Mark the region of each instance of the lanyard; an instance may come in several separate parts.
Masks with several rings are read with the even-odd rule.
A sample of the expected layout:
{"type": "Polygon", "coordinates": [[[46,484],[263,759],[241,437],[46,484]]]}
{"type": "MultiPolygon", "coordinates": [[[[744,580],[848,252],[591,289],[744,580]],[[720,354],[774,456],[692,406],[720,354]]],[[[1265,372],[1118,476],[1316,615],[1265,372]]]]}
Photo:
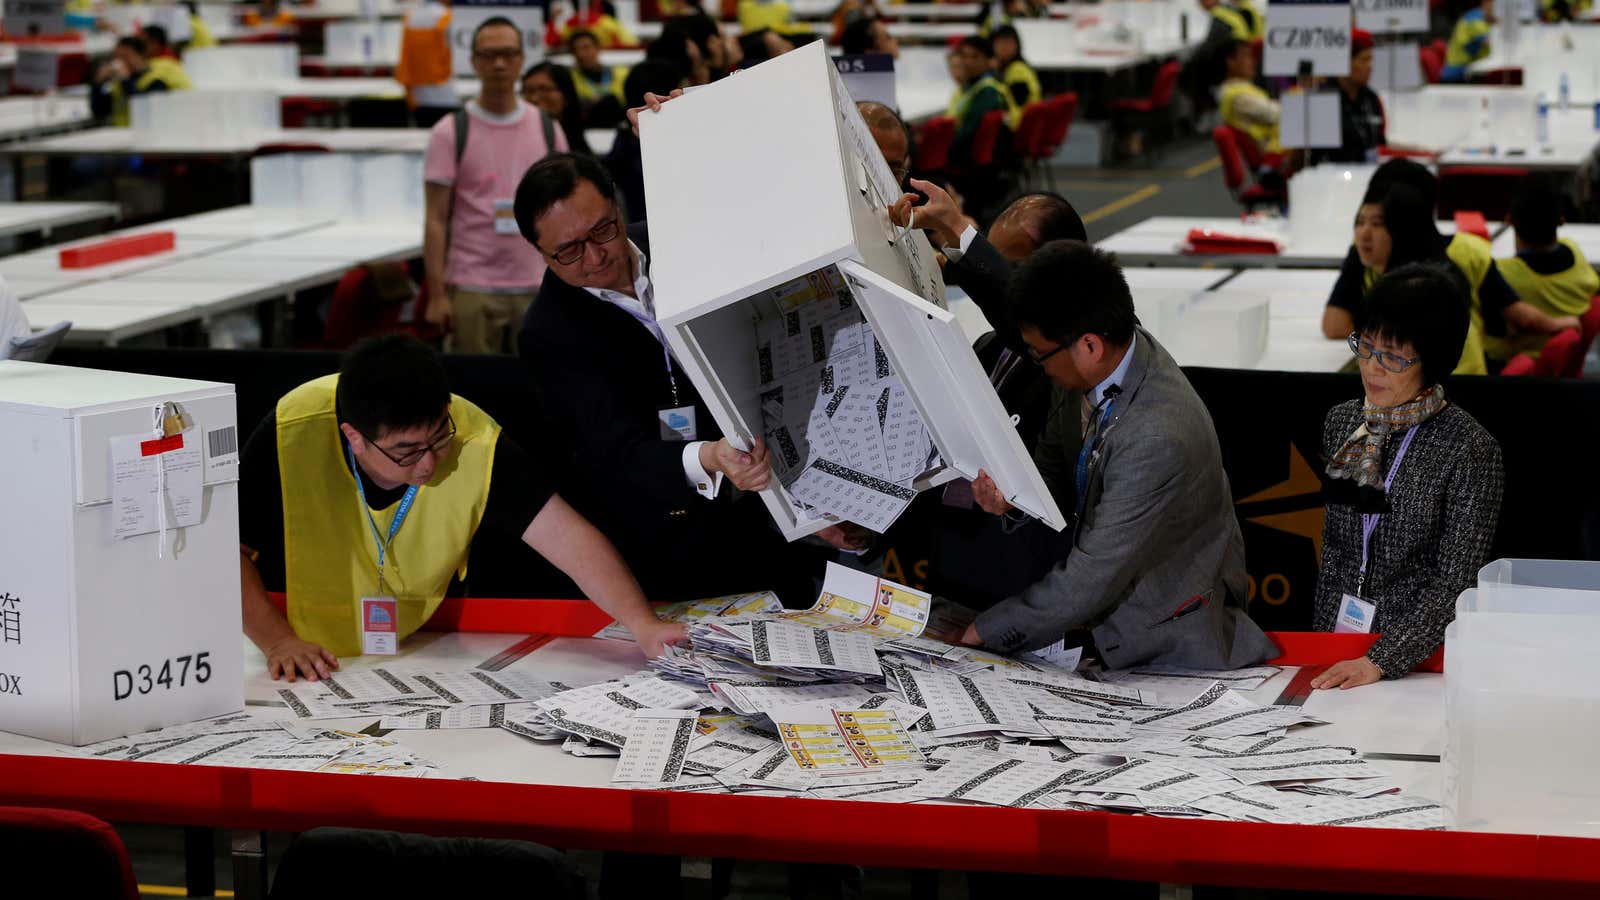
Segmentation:
{"type": "MultiPolygon", "coordinates": [[[[1382,513],[1362,514],[1362,552],[1356,594],[1358,598],[1362,597],[1369,557],[1369,546],[1371,538],[1382,517],[1382,513]]],[[[1385,480],[1385,492],[1387,493],[1416,432],[1416,427],[1412,427],[1407,432],[1391,464],[1385,480]]]]}
{"type": "Polygon", "coordinates": [[[418,485],[410,485],[401,499],[390,526],[387,539],[383,538],[376,524],[366,500],[362,480],[352,448],[347,444],[347,452],[361,503],[361,507],[368,519],[377,546],[378,556],[378,580],[380,593],[384,585],[383,573],[388,549],[412,507],[418,491],[418,485]]]}
{"type": "Polygon", "coordinates": [[[635,298],[639,304],[638,310],[628,304],[615,301],[608,301],[643,325],[662,346],[664,363],[672,398],[672,406],[676,409],[680,404],[678,387],[676,382],[675,371],[670,351],[662,330],[652,313],[646,306],[641,290],[641,296],[635,298]]]}
{"type": "Polygon", "coordinates": [[[1099,422],[1092,427],[1091,437],[1087,436],[1078,458],[1075,472],[1076,498],[1075,527],[1081,520],[1086,507],[1086,499],[1089,476],[1089,465],[1092,458],[1104,441],[1104,435],[1112,416],[1115,406],[1115,392],[1108,391],[1094,410],[1101,413],[1099,422]]]}

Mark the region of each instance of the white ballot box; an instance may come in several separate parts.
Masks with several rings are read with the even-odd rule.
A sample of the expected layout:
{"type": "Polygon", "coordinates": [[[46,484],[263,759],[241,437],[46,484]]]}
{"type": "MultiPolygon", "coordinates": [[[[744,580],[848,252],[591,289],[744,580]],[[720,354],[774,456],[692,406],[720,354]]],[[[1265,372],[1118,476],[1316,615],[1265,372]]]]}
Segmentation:
{"type": "MultiPolygon", "coordinates": [[[[764,435],[777,477],[763,496],[782,532],[792,540],[844,520],[881,532],[919,491],[986,470],[1013,505],[1059,529],[1065,522],[945,300],[931,246],[920,232],[904,233],[890,223],[886,210],[902,193],[820,41],[688,94],[640,121],[657,318],[679,366],[693,381],[729,441],[744,449],[764,435]]],[[[663,427],[687,436],[697,424],[663,411],[663,427]]]]}
{"type": "Polygon", "coordinates": [[[9,361],[0,363],[0,577],[0,730],[78,745],[239,710],[243,705],[237,489],[239,446],[233,387],[222,384],[9,361]]]}
{"type": "Polygon", "coordinates": [[[1257,367],[1266,352],[1269,332],[1269,299],[1255,294],[1158,288],[1142,290],[1138,295],[1137,310],[1140,321],[1180,364],[1248,369],[1257,367]]]}
{"type": "Polygon", "coordinates": [[[1444,795],[1441,799],[1459,830],[1600,837],[1600,773],[1593,763],[1593,748],[1600,743],[1600,667],[1593,650],[1600,637],[1600,563],[1556,560],[1498,560],[1481,569],[1478,587],[1459,596],[1455,621],[1446,630],[1444,795]]]}

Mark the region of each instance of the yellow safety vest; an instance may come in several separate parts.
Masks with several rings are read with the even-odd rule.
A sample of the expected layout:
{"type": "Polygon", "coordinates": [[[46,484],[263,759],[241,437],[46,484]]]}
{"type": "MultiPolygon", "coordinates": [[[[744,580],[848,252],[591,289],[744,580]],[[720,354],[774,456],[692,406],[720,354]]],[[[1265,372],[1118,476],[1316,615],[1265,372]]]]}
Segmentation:
{"type": "MultiPolygon", "coordinates": [[[[1459,233],[1454,235],[1446,248],[1446,256],[1464,276],[1470,288],[1469,328],[1461,356],[1453,374],[1489,374],[1484,351],[1483,324],[1480,296],[1480,288],[1493,262],[1490,243],[1479,236],[1459,233]]],[[[1382,273],[1368,267],[1364,274],[1364,293],[1370,290],[1382,273]]]]}
{"type": "Polygon", "coordinates": [[[1038,77],[1034,70],[1023,60],[1017,59],[1008,64],[1002,72],[1002,80],[1013,103],[1010,125],[1014,131],[1020,127],[1025,106],[1042,100],[1042,88],[1038,77]],[[1025,99],[1019,102],[1016,98],[1013,85],[1025,85],[1025,99]]]}
{"type": "Polygon", "coordinates": [[[203,49],[217,46],[217,42],[204,21],[197,15],[191,15],[189,18],[191,30],[191,38],[188,44],[188,49],[203,49]]]}
{"type": "Polygon", "coordinates": [[[978,94],[987,89],[992,90],[1002,97],[1006,108],[1008,120],[1020,120],[1021,111],[1006,88],[991,73],[985,73],[971,85],[956,92],[947,108],[946,115],[960,123],[964,118],[969,107],[978,94]]]}
{"type": "Polygon", "coordinates": [[[608,67],[604,69],[609,75],[609,80],[603,84],[598,84],[590,80],[584,72],[575,65],[571,69],[575,91],[582,107],[589,107],[596,103],[605,95],[614,96],[619,103],[625,103],[624,85],[629,71],[628,67],[618,66],[608,67]]]}
{"type": "Polygon", "coordinates": [[[1232,12],[1240,18],[1245,24],[1249,40],[1255,40],[1265,38],[1265,20],[1264,16],[1251,0],[1234,0],[1232,12]]]}
{"type": "MultiPolygon", "coordinates": [[[[169,90],[189,90],[193,86],[178,61],[163,57],[148,59],[147,68],[138,78],[135,83],[136,90],[142,93],[158,80],[164,83],[169,90]]],[[[128,99],[122,87],[122,83],[119,79],[111,84],[110,91],[112,102],[112,125],[126,127],[131,123],[128,99]]]]}
{"type": "MultiPolygon", "coordinates": [[[[335,408],[337,374],[310,381],[281,398],[275,411],[283,510],[288,619],[296,634],[341,656],[361,654],[360,598],[378,594],[378,556],[373,524],[386,536],[399,503],[384,511],[372,511],[370,523],[344,448],[335,408]]],[[[494,453],[500,430],[494,420],[470,402],[453,395],[449,409],[457,430],[450,454],[440,460],[432,480],[419,489],[406,520],[387,551],[384,586],[398,601],[400,639],[406,638],[429,619],[444,597],[454,575],[466,576],[469,547],[487,505],[494,453]]]]}
{"type": "Polygon", "coordinates": [[[1487,42],[1480,44],[1477,52],[1473,53],[1468,50],[1468,44],[1480,37],[1491,34],[1491,26],[1477,9],[1462,16],[1453,30],[1447,47],[1446,66],[1463,67],[1477,60],[1488,56],[1490,52],[1487,42]]]}
{"type": "Polygon", "coordinates": [[[1224,123],[1249,134],[1263,153],[1273,153],[1279,150],[1279,128],[1275,125],[1256,123],[1236,116],[1234,107],[1240,96],[1249,95],[1271,102],[1270,96],[1258,86],[1242,79],[1233,79],[1222,83],[1218,100],[1220,117],[1224,123]]]}
{"type": "MultiPolygon", "coordinates": [[[[1519,257],[1496,260],[1497,268],[1519,298],[1551,316],[1584,315],[1590,308],[1591,298],[1600,292],[1600,278],[1576,245],[1567,239],[1560,239],[1560,244],[1569,248],[1574,256],[1573,266],[1564,271],[1548,275],[1535,272],[1519,257]]],[[[1485,350],[1490,358],[1504,362],[1525,351],[1537,359],[1548,335],[1512,335],[1497,337],[1485,335],[1485,350]]]]}
{"type": "Polygon", "coordinates": [[[1229,27],[1235,40],[1244,41],[1249,41],[1253,39],[1252,28],[1239,11],[1224,4],[1220,3],[1210,9],[1210,15],[1219,20],[1229,27]]]}
{"type": "Polygon", "coordinates": [[[748,34],[768,29],[783,35],[812,33],[812,27],[807,23],[791,21],[791,10],[789,4],[780,0],[773,2],[760,2],[760,0],[741,0],[737,5],[737,15],[742,34],[748,34]]]}

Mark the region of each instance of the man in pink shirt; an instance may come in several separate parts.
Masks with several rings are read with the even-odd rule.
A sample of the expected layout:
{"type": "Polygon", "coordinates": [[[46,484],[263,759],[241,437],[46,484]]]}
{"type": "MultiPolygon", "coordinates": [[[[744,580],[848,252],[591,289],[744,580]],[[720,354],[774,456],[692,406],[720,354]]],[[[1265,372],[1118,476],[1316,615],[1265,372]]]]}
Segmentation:
{"type": "Polygon", "coordinates": [[[523,34],[510,20],[495,16],[477,27],[472,38],[472,63],[481,85],[479,94],[461,110],[438,121],[432,128],[424,168],[426,206],[424,252],[428,295],[427,320],[450,331],[449,348],[457,353],[509,352],[516,327],[540,286],[546,267],[539,253],[522,240],[511,207],[522,173],[547,154],[569,149],[564,135],[542,111],[520,99],[517,89],[523,61],[523,34]]]}

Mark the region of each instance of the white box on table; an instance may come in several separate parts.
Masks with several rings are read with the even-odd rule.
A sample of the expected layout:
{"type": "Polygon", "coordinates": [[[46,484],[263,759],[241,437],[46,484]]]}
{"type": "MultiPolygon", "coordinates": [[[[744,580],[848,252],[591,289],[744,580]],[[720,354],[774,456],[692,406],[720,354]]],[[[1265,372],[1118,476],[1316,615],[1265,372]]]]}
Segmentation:
{"type": "Polygon", "coordinates": [[[1458,600],[1456,618],[1446,631],[1446,699],[1443,801],[1459,830],[1600,837],[1600,773],[1593,764],[1593,747],[1600,743],[1600,665],[1592,650],[1600,636],[1600,564],[1551,560],[1499,560],[1480,571],[1480,587],[1463,592],[1458,600]]]}
{"type": "Polygon", "coordinates": [[[201,90],[253,81],[290,79],[299,78],[299,49],[294,43],[278,44],[234,44],[189,50],[184,54],[183,65],[192,82],[201,90]]]}
{"type": "MultiPolygon", "coordinates": [[[[642,117],[641,132],[656,312],[672,350],[731,443],[747,449],[760,433],[762,418],[755,331],[770,289],[834,269],[858,304],[924,421],[945,464],[914,481],[918,491],[986,470],[1014,505],[1059,529],[1065,522],[944,297],[944,287],[927,240],[920,232],[901,234],[885,213],[901,192],[820,41],[676,99],[662,114],[642,117]]],[[[833,523],[799,516],[785,488],[775,479],[762,496],[784,535],[793,541],[833,523]]]]}
{"type": "Polygon", "coordinates": [[[1254,368],[1266,353],[1269,333],[1270,305],[1267,297],[1252,294],[1157,288],[1139,291],[1135,299],[1136,309],[1141,322],[1181,365],[1199,365],[1243,369],[1254,368]]]}
{"type": "Polygon", "coordinates": [[[0,471],[0,597],[0,729],[64,743],[82,744],[239,710],[243,704],[237,482],[239,445],[233,387],[223,384],[8,361],[0,363],[0,471]],[[115,540],[113,528],[111,437],[152,434],[155,406],[176,401],[194,424],[184,437],[202,444],[201,522],[167,530],[164,545],[156,532],[115,540]]]}

